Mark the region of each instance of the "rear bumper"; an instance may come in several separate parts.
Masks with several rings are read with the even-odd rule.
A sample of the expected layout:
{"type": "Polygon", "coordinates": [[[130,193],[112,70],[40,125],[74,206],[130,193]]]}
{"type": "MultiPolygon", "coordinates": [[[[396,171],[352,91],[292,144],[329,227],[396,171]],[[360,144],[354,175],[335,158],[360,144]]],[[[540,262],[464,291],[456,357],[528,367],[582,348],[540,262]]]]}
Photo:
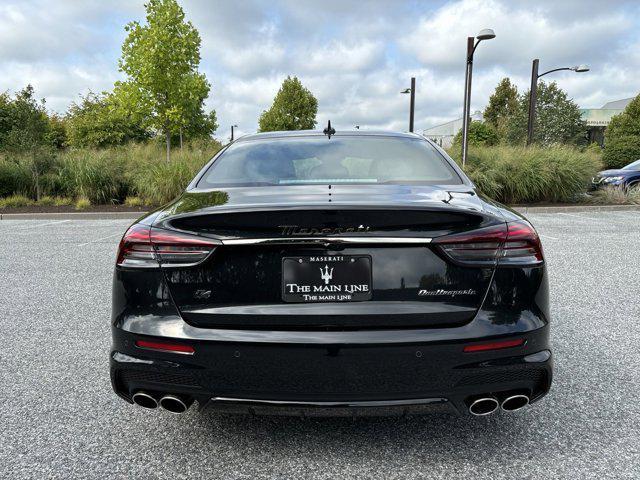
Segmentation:
{"type": "Polygon", "coordinates": [[[114,326],[111,360],[111,376],[114,390],[128,402],[135,391],[143,390],[154,395],[175,394],[198,401],[200,407],[235,413],[314,415],[383,415],[440,411],[467,413],[467,401],[475,396],[491,394],[499,398],[512,391],[526,391],[533,401],[539,400],[550,388],[552,377],[552,362],[548,339],[548,324],[533,330],[487,337],[479,340],[525,338],[525,346],[485,352],[463,353],[463,346],[475,342],[462,327],[438,330],[422,330],[329,332],[235,331],[195,329],[183,322],[181,335],[175,336],[170,323],[150,336],[114,326]],[[168,339],[195,347],[194,356],[144,350],[134,346],[137,339],[168,339]]]}

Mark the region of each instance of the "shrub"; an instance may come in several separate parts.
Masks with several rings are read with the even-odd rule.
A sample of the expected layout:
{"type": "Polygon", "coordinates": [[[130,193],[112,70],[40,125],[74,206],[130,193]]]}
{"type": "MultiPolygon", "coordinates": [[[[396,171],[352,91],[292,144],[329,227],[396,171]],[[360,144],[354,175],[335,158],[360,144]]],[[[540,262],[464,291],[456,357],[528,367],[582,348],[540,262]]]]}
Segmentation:
{"type": "Polygon", "coordinates": [[[33,200],[23,195],[13,195],[8,197],[0,199],[0,208],[16,208],[30,206],[34,204],[33,200]]]}
{"type": "Polygon", "coordinates": [[[608,139],[603,155],[603,160],[607,168],[614,169],[621,168],[635,160],[640,159],[640,136],[625,135],[608,139]]]}
{"type": "Polygon", "coordinates": [[[51,206],[55,205],[55,200],[53,197],[49,196],[44,196],[40,198],[40,200],[36,203],[40,206],[51,206]]]}
{"type": "Polygon", "coordinates": [[[24,164],[21,160],[10,160],[0,158],[0,197],[8,196],[14,194],[21,194],[25,195],[30,193],[33,189],[33,180],[30,172],[28,166],[24,164]]]}
{"type": "Polygon", "coordinates": [[[124,204],[127,206],[132,207],[136,207],[143,206],[144,202],[138,197],[132,196],[128,196],[125,200],[124,204]]]}
{"type": "Polygon", "coordinates": [[[191,180],[202,166],[205,162],[195,164],[181,160],[176,159],[168,163],[159,163],[148,166],[134,177],[135,190],[140,198],[147,204],[152,205],[160,205],[168,202],[180,195],[191,180]]]}
{"type": "Polygon", "coordinates": [[[72,204],[73,203],[72,199],[65,197],[56,197],[54,200],[54,206],[58,207],[63,206],[68,206],[72,204]]]}
{"type": "Polygon", "coordinates": [[[75,204],[75,209],[78,210],[84,210],[88,209],[91,205],[91,201],[87,198],[85,197],[81,197],[79,198],[78,198],[75,204]]]}
{"type": "MultiPolygon", "coordinates": [[[[479,121],[473,121],[469,123],[468,142],[469,146],[491,146],[499,144],[499,137],[497,131],[491,124],[479,121]]],[[[454,136],[453,144],[459,148],[462,141],[462,129],[454,136]]]]}
{"type": "Polygon", "coordinates": [[[466,172],[483,193],[499,201],[506,203],[517,203],[570,201],[577,195],[585,191],[591,179],[601,167],[600,156],[591,149],[581,150],[565,146],[543,147],[520,147],[501,146],[497,147],[470,147],[466,172]]]}
{"type": "Polygon", "coordinates": [[[640,204],[640,187],[634,187],[627,189],[610,187],[606,187],[597,191],[590,195],[591,202],[598,204],[609,204],[607,205],[615,204],[619,205],[632,204],[640,204]]]}
{"type": "Polygon", "coordinates": [[[607,168],[619,168],[631,162],[640,158],[640,95],[638,95],[628,104],[623,113],[617,115],[612,118],[605,132],[605,148],[603,159],[607,168]]]}
{"type": "Polygon", "coordinates": [[[118,155],[118,149],[100,150],[88,149],[71,150],[61,156],[59,174],[62,193],[67,196],[76,197],[85,197],[93,203],[101,204],[118,202],[127,196],[128,186],[125,176],[125,163],[121,155],[118,155]]]}

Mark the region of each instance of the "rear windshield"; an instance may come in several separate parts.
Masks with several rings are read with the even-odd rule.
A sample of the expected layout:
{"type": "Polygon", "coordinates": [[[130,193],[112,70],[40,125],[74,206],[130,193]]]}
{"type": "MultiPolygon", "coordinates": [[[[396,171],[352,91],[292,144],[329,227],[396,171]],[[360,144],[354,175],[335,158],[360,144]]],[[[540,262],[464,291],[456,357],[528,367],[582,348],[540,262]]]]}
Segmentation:
{"type": "Polygon", "coordinates": [[[455,171],[435,148],[425,140],[397,137],[355,136],[335,137],[329,139],[325,137],[294,137],[245,141],[234,144],[219,156],[198,183],[199,188],[227,186],[329,184],[352,184],[369,183],[392,184],[462,184],[461,180],[455,171]]]}

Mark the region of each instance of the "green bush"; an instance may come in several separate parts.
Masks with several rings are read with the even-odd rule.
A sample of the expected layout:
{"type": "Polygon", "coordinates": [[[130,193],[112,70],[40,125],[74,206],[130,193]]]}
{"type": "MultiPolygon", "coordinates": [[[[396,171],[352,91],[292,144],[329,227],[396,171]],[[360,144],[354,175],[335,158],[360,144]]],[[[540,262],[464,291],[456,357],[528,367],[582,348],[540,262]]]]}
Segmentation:
{"type": "Polygon", "coordinates": [[[124,204],[129,207],[139,207],[144,205],[144,204],[143,200],[138,197],[133,196],[129,196],[125,199],[124,204]]]}
{"type": "Polygon", "coordinates": [[[118,149],[101,150],[87,149],[69,150],[61,156],[60,161],[59,175],[62,194],[71,197],[85,197],[93,203],[102,204],[119,202],[125,198],[128,190],[128,185],[125,175],[125,161],[119,154],[118,149]]]}
{"type": "Polygon", "coordinates": [[[72,204],[73,202],[70,198],[64,197],[56,197],[54,200],[54,206],[58,207],[63,206],[68,206],[72,204]]]}
{"type": "Polygon", "coordinates": [[[570,201],[577,195],[585,191],[591,179],[601,167],[600,156],[592,149],[579,150],[568,146],[540,147],[521,147],[500,146],[496,147],[470,147],[465,171],[483,193],[494,199],[504,203],[518,203],[570,201]]]}
{"type": "Polygon", "coordinates": [[[21,161],[17,161],[0,158],[0,198],[14,194],[29,194],[33,188],[33,180],[28,167],[21,161]]]}
{"type": "Polygon", "coordinates": [[[30,206],[34,204],[33,200],[23,195],[13,195],[8,197],[0,199],[0,208],[17,208],[21,207],[30,206]]]}
{"type": "Polygon", "coordinates": [[[603,155],[603,160],[607,168],[612,169],[616,169],[621,168],[635,160],[640,159],[640,136],[625,135],[611,138],[607,141],[603,155]]]}
{"type": "Polygon", "coordinates": [[[55,205],[55,198],[54,198],[50,196],[44,196],[40,198],[40,200],[36,203],[40,206],[51,206],[55,205]]]}
{"type": "Polygon", "coordinates": [[[91,206],[91,203],[89,199],[85,197],[79,197],[75,204],[75,209],[78,210],[85,210],[91,206]]]}
{"type": "Polygon", "coordinates": [[[180,195],[195,175],[222,146],[213,140],[206,143],[197,142],[187,145],[181,150],[177,149],[173,152],[169,164],[164,160],[161,146],[146,145],[133,151],[134,157],[128,164],[128,177],[131,183],[130,193],[139,197],[145,205],[163,205],[180,195]]]}
{"type": "MultiPolygon", "coordinates": [[[[490,146],[497,145],[500,139],[496,130],[491,124],[479,121],[473,121],[469,123],[468,142],[469,146],[490,146]]],[[[462,142],[462,129],[454,136],[453,144],[459,148],[462,142]]]]}
{"type": "Polygon", "coordinates": [[[628,104],[623,113],[614,116],[611,120],[605,131],[605,148],[603,159],[607,168],[620,168],[625,165],[640,158],[640,95],[638,95],[628,104]]]}

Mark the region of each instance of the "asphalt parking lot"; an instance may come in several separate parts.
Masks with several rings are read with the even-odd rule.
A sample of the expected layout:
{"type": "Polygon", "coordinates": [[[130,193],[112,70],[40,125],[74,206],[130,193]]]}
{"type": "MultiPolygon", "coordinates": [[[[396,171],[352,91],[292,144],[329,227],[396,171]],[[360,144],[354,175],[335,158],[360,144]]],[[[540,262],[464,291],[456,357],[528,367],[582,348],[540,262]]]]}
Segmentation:
{"type": "Polygon", "coordinates": [[[109,328],[111,277],[117,242],[130,220],[0,220],[0,458],[0,478],[350,478],[640,478],[640,211],[528,214],[541,235],[550,269],[555,377],[551,393],[545,400],[523,411],[480,418],[445,416],[354,419],[309,419],[266,417],[222,417],[211,413],[199,414],[193,408],[182,417],[132,406],[112,394],[108,374],[109,328]]]}

